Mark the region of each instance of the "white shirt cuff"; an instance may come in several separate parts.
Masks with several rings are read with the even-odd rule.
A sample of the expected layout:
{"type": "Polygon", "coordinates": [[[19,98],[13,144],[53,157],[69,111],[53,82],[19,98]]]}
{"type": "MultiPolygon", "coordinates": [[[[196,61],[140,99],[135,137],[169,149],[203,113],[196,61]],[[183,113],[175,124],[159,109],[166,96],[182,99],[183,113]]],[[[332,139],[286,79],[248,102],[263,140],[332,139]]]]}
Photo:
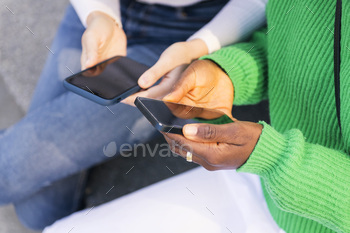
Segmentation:
{"type": "Polygon", "coordinates": [[[209,54],[218,50],[221,48],[221,45],[219,40],[217,36],[210,30],[206,28],[202,28],[202,29],[198,31],[187,40],[188,41],[190,41],[196,39],[200,39],[204,41],[207,46],[209,54]]]}
{"type": "Polygon", "coordinates": [[[95,0],[70,0],[78,15],[84,27],[87,27],[87,19],[90,13],[97,11],[105,13],[113,19],[119,27],[122,27],[122,25],[120,13],[119,1],[113,0],[105,0],[101,1],[95,0]]]}

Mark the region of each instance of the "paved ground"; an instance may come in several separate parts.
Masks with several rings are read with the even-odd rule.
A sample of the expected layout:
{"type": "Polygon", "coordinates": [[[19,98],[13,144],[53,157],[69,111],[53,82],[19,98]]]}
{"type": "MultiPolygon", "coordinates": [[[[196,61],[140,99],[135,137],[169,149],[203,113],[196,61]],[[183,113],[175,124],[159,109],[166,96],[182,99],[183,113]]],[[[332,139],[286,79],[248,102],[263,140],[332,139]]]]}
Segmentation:
{"type": "MultiPolygon", "coordinates": [[[[13,124],[17,121],[23,116],[23,112],[20,107],[16,104],[15,100],[12,95],[8,91],[2,78],[0,75],[0,107],[1,111],[0,120],[0,129],[7,127],[13,124]]],[[[0,233],[31,233],[25,229],[24,229],[18,221],[15,215],[14,210],[12,205],[8,205],[10,206],[0,207],[0,233]]]]}
{"type": "Polygon", "coordinates": [[[57,25],[63,14],[65,7],[68,3],[68,0],[53,1],[17,0],[2,0],[0,7],[0,72],[5,80],[10,92],[14,95],[17,102],[22,109],[26,110],[28,106],[36,81],[44,64],[48,51],[46,46],[50,47],[51,42],[56,30],[57,25]]]}
{"type": "MultiPolygon", "coordinates": [[[[17,0],[2,0],[0,7],[0,105],[0,129],[10,126],[19,120],[27,109],[37,79],[43,66],[48,51],[46,46],[50,46],[50,44],[60,18],[61,18],[68,0],[53,1],[17,0]]],[[[27,230],[21,226],[16,217],[12,206],[0,207],[0,233],[28,233],[33,232],[27,230]]]]}

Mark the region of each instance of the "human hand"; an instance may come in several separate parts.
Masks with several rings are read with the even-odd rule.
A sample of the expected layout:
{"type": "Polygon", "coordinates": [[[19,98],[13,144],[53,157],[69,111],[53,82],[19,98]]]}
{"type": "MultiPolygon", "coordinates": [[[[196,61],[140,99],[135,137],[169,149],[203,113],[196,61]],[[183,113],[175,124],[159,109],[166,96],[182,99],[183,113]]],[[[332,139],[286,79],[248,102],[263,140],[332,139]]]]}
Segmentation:
{"type": "MultiPolygon", "coordinates": [[[[199,60],[194,62],[186,69],[170,94],[165,96],[163,100],[182,104],[213,109],[220,110],[230,117],[232,117],[231,113],[232,109],[234,91],[232,82],[225,72],[213,62],[208,60],[199,60]]],[[[203,116],[195,116],[199,118],[203,116]]]]}
{"type": "Polygon", "coordinates": [[[236,169],[242,166],[247,160],[253,151],[258,141],[262,131],[263,126],[260,124],[249,122],[238,121],[233,123],[220,125],[206,124],[191,124],[185,125],[183,130],[184,136],[173,134],[163,133],[173,152],[185,158],[188,151],[192,153],[192,161],[211,171],[215,170],[232,169],[236,169]]]}
{"type": "Polygon", "coordinates": [[[158,61],[149,69],[142,75],[140,77],[138,83],[142,88],[146,89],[150,87],[158,81],[162,77],[177,67],[183,65],[188,65],[194,60],[198,58],[207,54],[208,50],[207,46],[203,40],[199,39],[194,40],[185,42],[178,42],[173,44],[166,49],[161,55],[158,61]]]}
{"type": "Polygon", "coordinates": [[[182,65],[177,67],[164,76],[160,83],[146,90],[143,90],[132,95],[123,100],[122,103],[128,104],[132,106],[134,106],[134,104],[136,97],[145,97],[155,99],[161,99],[168,94],[169,94],[175,84],[178,80],[181,75],[181,74],[185,69],[188,65],[182,65]]]}
{"type": "Polygon", "coordinates": [[[156,99],[162,99],[165,95],[169,94],[173,87],[180,77],[181,74],[190,63],[194,60],[208,53],[207,44],[206,46],[205,42],[199,39],[194,40],[185,42],[178,42],[173,44],[166,49],[161,55],[158,61],[149,69],[143,74],[139,77],[138,83],[140,87],[147,90],[142,91],[135,94],[127,98],[122,102],[130,105],[134,105],[135,97],[146,97],[156,99]],[[152,87],[158,80],[163,77],[162,81],[157,85],[152,87]]]}
{"type": "Polygon", "coordinates": [[[111,17],[101,12],[96,11],[91,13],[88,17],[87,22],[87,28],[84,33],[82,37],[82,47],[81,66],[83,70],[92,66],[98,63],[117,55],[125,56],[127,52],[127,40],[126,36],[124,32],[115,22],[111,17]]]}

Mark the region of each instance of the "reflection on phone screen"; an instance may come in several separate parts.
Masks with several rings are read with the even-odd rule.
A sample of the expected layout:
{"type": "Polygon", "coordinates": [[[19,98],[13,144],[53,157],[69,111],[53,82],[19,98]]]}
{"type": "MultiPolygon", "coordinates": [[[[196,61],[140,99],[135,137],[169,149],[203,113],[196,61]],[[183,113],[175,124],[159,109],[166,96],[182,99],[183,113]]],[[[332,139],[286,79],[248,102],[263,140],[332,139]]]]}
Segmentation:
{"type": "Polygon", "coordinates": [[[209,109],[198,107],[180,104],[146,98],[138,97],[136,102],[136,106],[142,111],[145,116],[153,125],[157,122],[164,126],[172,126],[181,128],[189,122],[184,119],[193,119],[193,118],[209,120],[214,120],[225,116],[225,123],[233,122],[232,119],[222,112],[218,110],[209,109]],[[140,104],[137,104],[137,100],[140,104]]]}
{"type": "Polygon", "coordinates": [[[68,78],[67,82],[104,99],[113,99],[117,97],[128,90],[137,86],[137,82],[139,77],[148,69],[148,66],[137,62],[125,57],[118,56],[110,59],[95,66],[81,72],[68,78]]]}

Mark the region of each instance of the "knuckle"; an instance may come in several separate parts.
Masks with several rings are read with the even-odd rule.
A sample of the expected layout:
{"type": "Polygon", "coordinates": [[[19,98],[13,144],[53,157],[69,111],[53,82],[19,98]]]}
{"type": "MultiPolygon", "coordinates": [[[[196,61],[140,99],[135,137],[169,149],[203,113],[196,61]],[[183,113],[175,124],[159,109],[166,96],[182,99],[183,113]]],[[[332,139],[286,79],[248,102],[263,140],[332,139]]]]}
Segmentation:
{"type": "Polygon", "coordinates": [[[193,149],[191,145],[187,144],[181,144],[180,149],[184,151],[193,153],[193,149]]]}
{"type": "Polygon", "coordinates": [[[203,128],[203,135],[204,139],[211,140],[216,138],[217,136],[217,132],[216,128],[213,127],[209,125],[205,125],[203,128]]]}
{"type": "Polygon", "coordinates": [[[86,30],[83,34],[82,36],[82,40],[85,41],[91,36],[91,34],[90,30],[86,30]]]}
{"type": "Polygon", "coordinates": [[[172,139],[172,144],[177,147],[181,147],[182,143],[182,140],[178,138],[174,139],[172,139]]]}

